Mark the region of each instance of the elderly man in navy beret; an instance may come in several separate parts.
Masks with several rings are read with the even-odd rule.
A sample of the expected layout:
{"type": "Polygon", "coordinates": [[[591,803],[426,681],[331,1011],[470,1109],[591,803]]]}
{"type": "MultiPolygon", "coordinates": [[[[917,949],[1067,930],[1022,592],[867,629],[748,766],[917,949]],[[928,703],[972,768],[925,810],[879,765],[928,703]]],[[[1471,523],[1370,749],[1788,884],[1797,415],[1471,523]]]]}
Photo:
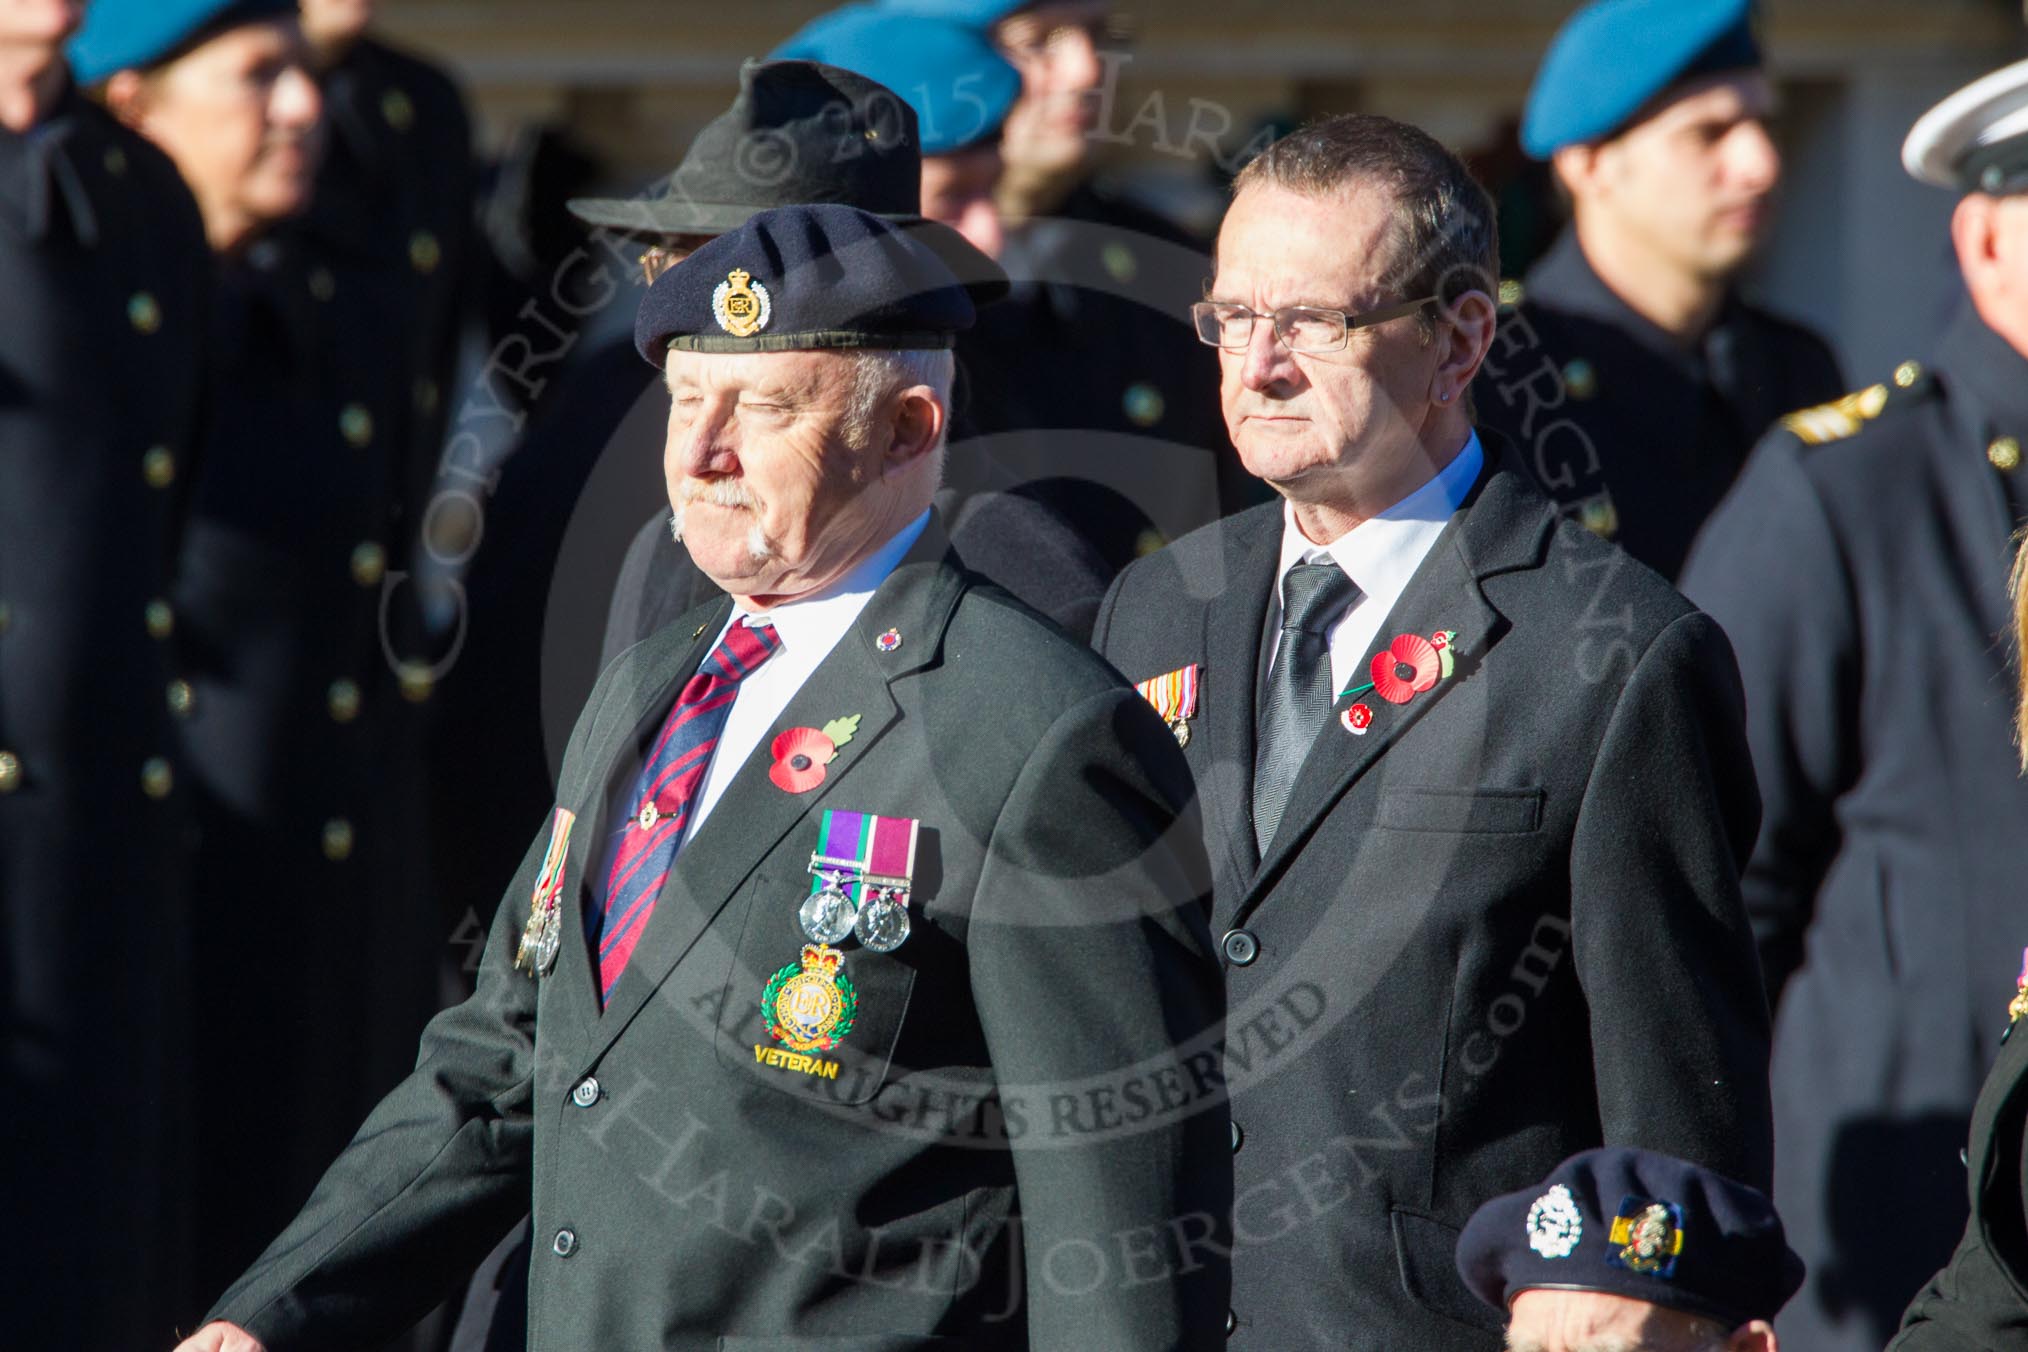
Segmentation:
{"type": "Polygon", "coordinates": [[[572,737],[555,802],[499,908],[473,998],[431,1024],[416,1071],[371,1117],[290,1228],[225,1296],[188,1349],[367,1347],[415,1317],[533,1200],[529,1346],[540,1348],[1207,1348],[1221,1345],[1228,1288],[1230,1157],[1221,1060],[1223,992],[1207,926],[1207,868],[1190,814],[1190,776],[1167,727],[1109,667],[954,558],[931,511],[947,415],[951,336],[972,322],[972,300],[937,254],[877,216],[832,204],[767,211],[711,243],[655,283],[636,323],[640,352],[663,369],[672,402],[665,464],[676,531],[725,592],[608,667],[572,737]]]}
{"type": "Polygon", "coordinates": [[[1778,1352],[1770,1321],[1801,1284],[1804,1264],[1787,1245],[1780,1219],[1764,1192],[1680,1159],[1635,1148],[1600,1148],[1573,1155],[1537,1185],[1490,1200],[1476,1211],[1458,1241],[1457,1268],[1470,1290],[1507,1317],[1507,1346],[1514,1352],[1778,1352]]]}
{"type": "Polygon", "coordinates": [[[1542,487],[1585,524],[1664,576],[1677,576],[1698,528],[1726,492],[1756,438],[1780,415],[1835,396],[1842,388],[1834,358],[1819,337],[1746,301],[1735,282],[1768,232],[1781,164],[1768,128],[1776,103],[1753,27],[1753,0],[1596,0],[1569,18],[1544,57],[1527,104],[1522,148],[1549,167],[1574,219],[1521,284],[1507,284],[1502,300],[1513,304],[1475,389],[1484,420],[1518,443],[1542,487]]]}

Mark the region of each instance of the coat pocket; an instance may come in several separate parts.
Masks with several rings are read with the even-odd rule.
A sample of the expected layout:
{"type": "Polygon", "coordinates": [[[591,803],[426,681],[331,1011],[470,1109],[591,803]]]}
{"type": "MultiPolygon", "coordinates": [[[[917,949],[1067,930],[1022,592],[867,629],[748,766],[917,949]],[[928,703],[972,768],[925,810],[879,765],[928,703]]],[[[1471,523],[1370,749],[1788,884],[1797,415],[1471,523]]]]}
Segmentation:
{"type": "Polygon", "coordinates": [[[1524,834],[1539,829],[1545,796],[1541,789],[1436,789],[1407,787],[1388,789],[1381,800],[1376,825],[1386,830],[1524,834]]]}
{"type": "Polygon", "coordinates": [[[1456,1270],[1456,1247],[1461,1230],[1433,1217],[1397,1207],[1390,1212],[1402,1286],[1407,1295],[1435,1315],[1498,1333],[1505,1321],[1466,1287],[1456,1270]]]}
{"type": "Polygon", "coordinates": [[[811,1095],[838,1105],[870,1102],[885,1081],[916,980],[910,943],[887,955],[868,950],[849,937],[836,946],[815,945],[803,934],[796,914],[808,883],[807,877],[784,882],[763,878],[755,884],[720,1008],[715,1051],[721,1066],[776,1092],[811,1095]]]}

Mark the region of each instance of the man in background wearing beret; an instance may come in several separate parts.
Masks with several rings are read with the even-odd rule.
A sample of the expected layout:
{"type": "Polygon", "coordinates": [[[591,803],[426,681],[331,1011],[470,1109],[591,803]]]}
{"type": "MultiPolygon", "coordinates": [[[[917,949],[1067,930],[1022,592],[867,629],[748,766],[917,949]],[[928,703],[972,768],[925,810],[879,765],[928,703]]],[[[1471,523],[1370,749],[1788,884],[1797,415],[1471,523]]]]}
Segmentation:
{"type": "Polygon", "coordinates": [[[2021,447],[2028,444],[2028,63],[2017,63],[1953,93],[1915,123],[1902,146],[1903,166],[1918,180],[1957,194],[1950,232],[1966,294],[1928,368],[1910,360],[1850,397],[1785,418],[1756,450],[1735,492],[1713,517],[1686,567],[1683,587],[1733,638],[1747,692],[1748,734],[1765,804],[1765,824],[1743,883],[1776,1016],[1773,1084],[1779,1154],[1774,1195],[1812,1272],[1780,1328],[1792,1346],[1854,1352],[1883,1345],[1915,1290],[1949,1255],[1967,1218],[1960,1147],[2012,993],[2011,964],[1992,959],[2021,945],[2022,879],[2028,876],[2028,789],[2007,746],[2015,681],[2004,644],[2013,538],[2028,516],[2021,447]]]}
{"type": "Polygon", "coordinates": [[[1589,527],[1670,579],[1678,574],[1698,528],[1728,489],[1755,440],[1781,414],[1834,397],[1842,388],[1833,355],[1815,334],[1746,302],[1734,284],[1768,230],[1781,161],[1766,128],[1775,100],[1752,28],[1752,0],[1597,0],[1566,21],[1544,58],[1526,107],[1523,149],[1549,163],[1573,210],[1573,222],[1528,274],[1476,385],[1482,416],[1516,443],[1541,486],[1589,527]]]}
{"type": "Polygon", "coordinates": [[[200,414],[208,254],[199,213],[171,161],[82,93],[63,54],[84,8],[74,0],[0,2],[0,505],[0,954],[4,954],[0,1086],[9,1128],[0,1188],[11,1216],[32,1220],[42,1240],[15,1254],[6,1282],[7,1340],[17,1346],[150,1347],[174,1317],[186,1257],[188,929],[187,791],[175,775],[169,577],[200,414]]]}
{"type": "Polygon", "coordinates": [[[974,317],[969,296],[937,254],[869,212],[830,204],[768,211],[703,248],[650,289],[635,333],[672,392],[666,470],[676,525],[695,559],[730,593],[629,651],[604,674],[567,751],[557,802],[500,905],[474,997],[431,1024],[416,1071],[372,1116],[296,1221],[227,1295],[188,1349],[366,1346],[429,1304],[534,1196],[530,1347],[785,1351],[831,1341],[886,1348],[1214,1348],[1222,1339],[1231,1168],[1220,1072],[1222,991],[1206,925],[1207,872],[1189,807],[1190,775],[1160,719],[1102,663],[952,557],[930,510],[947,417],[951,337],[974,317]]]}
{"type": "Polygon", "coordinates": [[[1771,1320],[1802,1282],[1803,1262],[1787,1245],[1781,1220],[1764,1192],[1685,1161],[1645,1150],[1606,1147],[1580,1153],[1563,1162],[1538,1184],[1488,1201],[1475,1212],[1458,1241],[1457,1270],[1474,1293],[1507,1319],[1507,1348],[1515,1352],[1779,1352],[1771,1320]]]}

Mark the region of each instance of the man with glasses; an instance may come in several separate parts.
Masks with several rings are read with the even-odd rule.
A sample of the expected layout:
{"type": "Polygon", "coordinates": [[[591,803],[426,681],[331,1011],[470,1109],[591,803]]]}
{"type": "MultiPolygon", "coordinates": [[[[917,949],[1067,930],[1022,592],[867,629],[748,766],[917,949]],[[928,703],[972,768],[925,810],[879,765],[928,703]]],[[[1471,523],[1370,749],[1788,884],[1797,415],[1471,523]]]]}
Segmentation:
{"type": "Polygon", "coordinates": [[[1496,1349],[1500,1321],[1462,1286],[1452,1260],[1458,1232],[1479,1202],[1538,1180],[1567,1155],[1604,1144],[1661,1150],[1764,1188],[1770,1171],[1766,1016],[1737,878],[1758,822],[1736,672],[1723,635],[1657,578],[1558,513],[1504,442],[1474,432],[1469,385],[1494,338],[1492,205],[1456,159],[1421,131],[1377,116],[1344,116],[1287,136],[1242,172],[1219,238],[1208,298],[1194,310],[1200,336],[1219,350],[1224,415],[1240,461],[1283,499],[1199,531],[1126,570],[1101,605],[1094,642],[1172,721],[1197,778],[1228,984],[1228,1060],[1236,1175],[1233,1346],[1496,1349]]]}
{"type": "Polygon", "coordinates": [[[1752,0],[1599,0],[1580,9],[1557,34],[1536,76],[1521,130],[1526,153],[1547,162],[1574,218],[1546,255],[1502,298],[1514,301],[1478,386],[1486,422],[1514,439],[1543,488],[1592,529],[1666,576],[1677,577],[1698,528],[1723,497],[1759,435],[1786,412],[1833,398],[1844,389],[1834,358],[1819,336],[1742,299],[1736,283],[1769,232],[1782,161],[1768,129],[1776,101],[1753,29],[1752,0]]]}

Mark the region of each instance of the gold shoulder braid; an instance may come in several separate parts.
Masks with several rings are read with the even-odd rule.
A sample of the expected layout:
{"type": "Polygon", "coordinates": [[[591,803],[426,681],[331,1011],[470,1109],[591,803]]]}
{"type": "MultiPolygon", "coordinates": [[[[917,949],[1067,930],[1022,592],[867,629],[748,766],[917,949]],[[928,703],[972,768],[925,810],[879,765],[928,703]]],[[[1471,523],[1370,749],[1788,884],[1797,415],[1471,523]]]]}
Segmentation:
{"type": "Polygon", "coordinates": [[[1788,414],[1780,420],[1780,425],[1808,445],[1819,445],[1849,437],[1857,433],[1865,422],[1877,416],[1887,403],[1889,392],[1886,384],[1876,384],[1834,401],[1788,414]]]}

